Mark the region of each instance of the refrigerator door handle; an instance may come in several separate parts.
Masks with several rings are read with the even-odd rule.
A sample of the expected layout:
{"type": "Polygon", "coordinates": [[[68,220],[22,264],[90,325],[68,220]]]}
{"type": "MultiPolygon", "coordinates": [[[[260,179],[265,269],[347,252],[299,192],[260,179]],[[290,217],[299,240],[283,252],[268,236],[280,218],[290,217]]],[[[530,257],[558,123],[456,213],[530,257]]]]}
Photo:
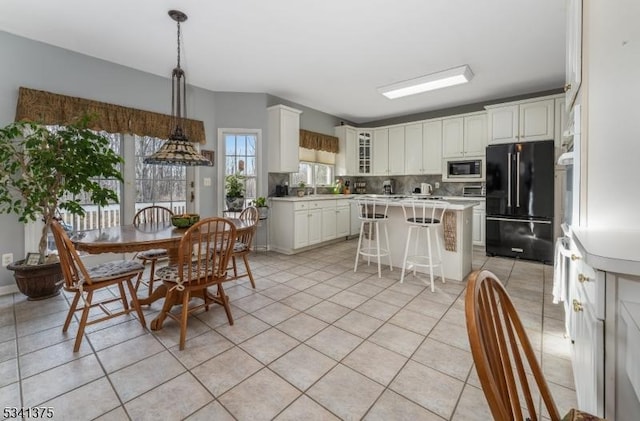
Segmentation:
{"type": "Polygon", "coordinates": [[[548,220],[541,220],[519,219],[512,218],[498,217],[493,217],[487,216],[485,220],[498,221],[516,222],[527,223],[549,224],[552,224],[552,221],[548,220]]]}
{"type": "Polygon", "coordinates": [[[516,207],[520,207],[520,152],[517,152],[516,157],[516,207]]]}
{"type": "Polygon", "coordinates": [[[507,207],[511,207],[511,175],[512,177],[511,162],[512,154],[508,152],[508,188],[507,203],[507,207]]]}

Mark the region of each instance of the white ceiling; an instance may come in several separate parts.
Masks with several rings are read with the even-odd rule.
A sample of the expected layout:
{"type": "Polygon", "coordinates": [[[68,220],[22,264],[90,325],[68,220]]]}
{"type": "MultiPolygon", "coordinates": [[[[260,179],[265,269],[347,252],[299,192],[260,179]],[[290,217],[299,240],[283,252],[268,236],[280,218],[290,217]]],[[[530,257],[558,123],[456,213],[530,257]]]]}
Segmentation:
{"type": "Polygon", "coordinates": [[[214,91],[243,92],[264,92],[358,123],[559,88],[564,80],[565,1],[559,0],[338,0],[112,0],[105,1],[69,0],[2,0],[0,4],[0,30],[40,41],[158,75],[169,77],[176,62],[176,23],[166,14],[169,9],[179,9],[190,17],[182,26],[183,47],[182,65],[190,84],[214,91]],[[468,63],[475,75],[471,83],[390,101],[377,92],[378,87],[458,66],[468,63]]]}

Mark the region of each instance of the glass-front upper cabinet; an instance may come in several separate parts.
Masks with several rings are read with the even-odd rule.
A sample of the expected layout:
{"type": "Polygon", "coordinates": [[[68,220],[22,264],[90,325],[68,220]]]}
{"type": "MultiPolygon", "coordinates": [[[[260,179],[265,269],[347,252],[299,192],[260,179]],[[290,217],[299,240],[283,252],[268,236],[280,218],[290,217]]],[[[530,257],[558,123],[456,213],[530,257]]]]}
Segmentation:
{"type": "Polygon", "coordinates": [[[372,157],[371,153],[372,149],[372,131],[358,131],[358,173],[364,175],[368,175],[372,173],[372,157]]]}

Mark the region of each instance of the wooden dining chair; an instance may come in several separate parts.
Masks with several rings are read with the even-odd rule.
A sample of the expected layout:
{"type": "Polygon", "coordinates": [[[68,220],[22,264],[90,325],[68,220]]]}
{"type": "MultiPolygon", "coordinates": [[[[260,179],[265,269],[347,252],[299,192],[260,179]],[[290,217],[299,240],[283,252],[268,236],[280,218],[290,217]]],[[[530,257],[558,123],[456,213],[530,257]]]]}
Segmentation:
{"type": "Polygon", "coordinates": [[[236,239],[236,229],[234,225],[229,219],[213,217],[204,219],[191,226],[185,233],[180,242],[178,260],[176,264],[170,264],[161,268],[156,272],[168,290],[162,310],[151,326],[154,331],[160,329],[166,317],[171,317],[180,324],[180,350],[184,349],[185,344],[188,314],[203,308],[208,311],[210,303],[217,303],[224,307],[230,325],[234,325],[228,298],[225,294],[222,283],[230,279],[227,275],[227,269],[236,239]],[[198,305],[190,306],[191,297],[199,297],[203,302],[198,305]],[[171,310],[173,306],[181,303],[182,307],[180,312],[173,313],[171,310]],[[214,286],[218,288],[215,295],[206,289],[214,286]]]}
{"type": "MultiPolygon", "coordinates": [[[[162,206],[154,205],[140,209],[135,215],[133,221],[133,225],[137,227],[143,224],[148,225],[152,230],[155,225],[159,229],[165,228],[171,226],[171,218],[174,214],[171,210],[162,206]]],[[[141,273],[136,280],[135,288],[137,292],[141,283],[148,287],[148,297],[150,297],[153,291],[153,285],[156,278],[155,274],[156,262],[168,259],[168,254],[166,249],[153,249],[138,253],[135,257],[141,261],[144,266],[150,265],[149,274],[148,279],[144,280],[144,273],[141,273]]]]}
{"type": "Polygon", "coordinates": [[[75,293],[63,327],[63,333],[68,330],[73,314],[77,311],[82,311],[74,347],[74,353],[79,350],[86,326],[101,322],[122,315],[128,314],[135,310],[142,326],[146,329],[145,319],[137,299],[132,279],[140,274],[145,269],[141,263],[131,260],[125,260],[113,261],[86,268],[67,234],[58,221],[53,221],[51,228],[57,248],[64,279],[64,290],[75,293]],[[106,293],[107,297],[99,301],[94,301],[94,292],[112,286],[117,286],[119,295],[106,293]],[[100,309],[105,315],[89,319],[90,311],[95,308],[100,309]],[[122,305],[116,312],[112,303],[121,301],[122,305]],[[131,302],[130,306],[124,288],[125,283],[129,291],[131,302]]]}
{"type": "Polygon", "coordinates": [[[538,414],[539,402],[534,401],[534,396],[540,396],[549,416],[552,421],[567,420],[601,420],[597,417],[572,408],[568,414],[561,418],[525,330],[516,310],[506,290],[498,278],[490,271],[485,270],[473,272],[469,277],[465,299],[465,310],[467,330],[474,362],[480,382],[494,420],[498,421],[527,420],[537,421],[547,414],[538,414]]]}
{"type": "Polygon", "coordinates": [[[255,289],[255,283],[248,259],[248,255],[252,251],[253,239],[255,235],[259,218],[259,211],[253,205],[242,210],[238,218],[248,224],[252,228],[244,230],[238,235],[231,258],[232,261],[233,275],[232,279],[236,280],[244,277],[248,277],[253,288],[255,289]],[[239,274],[238,271],[237,258],[242,258],[245,268],[245,272],[239,274]]]}

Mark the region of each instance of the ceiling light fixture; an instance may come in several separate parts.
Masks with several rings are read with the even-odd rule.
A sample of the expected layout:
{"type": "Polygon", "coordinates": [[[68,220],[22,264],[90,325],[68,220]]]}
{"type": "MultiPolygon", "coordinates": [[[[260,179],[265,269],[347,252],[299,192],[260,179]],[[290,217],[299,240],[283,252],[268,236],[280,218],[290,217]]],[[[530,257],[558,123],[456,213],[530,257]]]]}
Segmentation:
{"type": "Polygon", "coordinates": [[[406,96],[455,85],[469,82],[473,78],[473,73],[468,65],[458,67],[454,68],[413,79],[377,88],[380,93],[390,99],[394,99],[406,96]]]}
{"type": "Polygon", "coordinates": [[[168,140],[152,155],[144,159],[144,163],[148,164],[193,166],[204,165],[210,165],[213,163],[200,154],[189,140],[184,132],[183,126],[186,119],[186,78],[185,73],[180,66],[180,23],[187,20],[187,15],[180,11],[174,10],[170,10],[168,13],[173,20],[177,22],[177,65],[172,72],[172,107],[171,116],[173,130],[169,136],[168,140]]]}

